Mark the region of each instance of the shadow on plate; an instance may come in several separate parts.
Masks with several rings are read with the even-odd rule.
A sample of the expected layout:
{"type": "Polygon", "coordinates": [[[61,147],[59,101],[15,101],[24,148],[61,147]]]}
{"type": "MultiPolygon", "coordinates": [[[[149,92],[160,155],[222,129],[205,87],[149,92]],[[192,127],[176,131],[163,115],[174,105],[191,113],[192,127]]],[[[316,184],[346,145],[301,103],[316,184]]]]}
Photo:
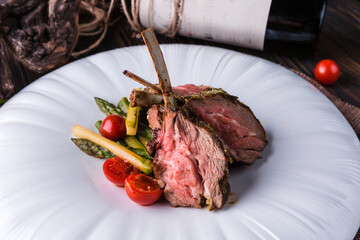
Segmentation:
{"type": "Polygon", "coordinates": [[[228,209],[237,204],[241,199],[241,198],[245,196],[255,189],[262,172],[262,167],[269,163],[269,157],[273,151],[272,144],[272,135],[268,133],[268,138],[269,142],[265,149],[262,153],[263,158],[255,161],[252,165],[234,164],[229,166],[230,181],[231,191],[228,202],[225,204],[224,209],[228,209]]]}

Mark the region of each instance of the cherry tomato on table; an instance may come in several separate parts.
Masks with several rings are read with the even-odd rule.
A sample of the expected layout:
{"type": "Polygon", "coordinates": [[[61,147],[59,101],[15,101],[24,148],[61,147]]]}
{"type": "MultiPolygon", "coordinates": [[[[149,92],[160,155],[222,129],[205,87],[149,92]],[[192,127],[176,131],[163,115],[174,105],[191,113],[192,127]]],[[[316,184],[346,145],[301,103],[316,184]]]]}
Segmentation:
{"type": "Polygon", "coordinates": [[[106,160],[103,165],[103,171],[106,178],[111,182],[116,185],[120,187],[124,186],[125,179],[131,175],[132,174],[138,174],[141,172],[140,171],[129,163],[126,162],[120,158],[116,156],[116,157],[109,159],[106,160]]]}
{"type": "Polygon", "coordinates": [[[333,61],[329,59],[325,59],[325,60],[320,61],[316,66],[314,70],[314,75],[316,80],[325,85],[329,85],[335,83],[339,77],[340,73],[340,71],[338,65],[333,61]]]}
{"type": "Polygon", "coordinates": [[[108,115],[102,122],[100,126],[100,130],[99,131],[101,135],[109,139],[114,140],[118,140],[126,136],[126,129],[125,118],[119,115],[108,115]]]}
{"type": "Polygon", "coordinates": [[[141,205],[150,205],[158,201],[162,194],[162,190],[155,179],[145,174],[139,174],[135,175],[130,175],[125,181],[125,188],[126,192],[130,199],[137,203],[141,205]]]}

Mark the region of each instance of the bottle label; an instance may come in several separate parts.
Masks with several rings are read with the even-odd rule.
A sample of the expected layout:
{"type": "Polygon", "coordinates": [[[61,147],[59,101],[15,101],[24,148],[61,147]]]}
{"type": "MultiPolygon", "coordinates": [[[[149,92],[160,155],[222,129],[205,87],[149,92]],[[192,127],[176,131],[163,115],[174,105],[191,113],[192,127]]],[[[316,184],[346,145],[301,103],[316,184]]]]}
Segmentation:
{"type": "MultiPolygon", "coordinates": [[[[271,0],[188,0],[184,0],[184,5],[179,32],[180,35],[229,44],[262,50],[264,45],[264,40],[267,22],[271,4],[271,0]]],[[[173,18],[174,12],[173,0],[141,0],[139,14],[141,24],[145,27],[152,27],[156,30],[161,31],[167,28],[170,24],[173,18]]]]}

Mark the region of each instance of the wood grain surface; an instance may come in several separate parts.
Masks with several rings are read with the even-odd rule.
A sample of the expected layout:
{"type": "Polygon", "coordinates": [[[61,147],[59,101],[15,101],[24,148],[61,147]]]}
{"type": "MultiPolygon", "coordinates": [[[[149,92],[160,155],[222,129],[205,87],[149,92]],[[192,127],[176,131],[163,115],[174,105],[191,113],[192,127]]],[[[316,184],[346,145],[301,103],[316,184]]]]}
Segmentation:
{"type": "MultiPolygon", "coordinates": [[[[323,59],[331,59],[337,62],[341,71],[340,80],[332,85],[325,88],[337,96],[342,100],[355,106],[360,107],[360,0],[328,0],[328,5],[317,49],[312,53],[284,51],[280,49],[272,49],[261,52],[242,48],[183,37],[170,38],[162,36],[158,36],[159,43],[182,43],[215,46],[230,49],[260,57],[282,65],[288,68],[294,69],[311,76],[313,75],[313,70],[317,62],[323,59]]],[[[102,44],[88,55],[121,47],[140,45],[144,44],[140,36],[132,31],[124,16],[122,16],[119,21],[110,28],[108,33],[102,44]]],[[[15,91],[17,92],[40,76],[23,69],[14,79],[15,91]]],[[[360,240],[360,230],[354,239],[360,240]]]]}

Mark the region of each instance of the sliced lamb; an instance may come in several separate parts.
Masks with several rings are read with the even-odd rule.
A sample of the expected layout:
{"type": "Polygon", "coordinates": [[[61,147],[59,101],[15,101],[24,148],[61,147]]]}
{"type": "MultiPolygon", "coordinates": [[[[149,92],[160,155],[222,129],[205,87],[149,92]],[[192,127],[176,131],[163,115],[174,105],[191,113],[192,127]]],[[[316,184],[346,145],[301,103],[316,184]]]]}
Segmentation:
{"type": "Polygon", "coordinates": [[[172,206],[183,206],[202,207],[207,201],[210,210],[216,208],[220,209],[227,200],[229,192],[228,173],[227,160],[221,143],[214,135],[210,134],[209,129],[201,123],[194,123],[180,110],[176,112],[171,111],[164,114],[162,129],[157,136],[157,148],[153,162],[154,172],[159,184],[164,190],[165,196],[172,206]]]}
{"type": "Polygon", "coordinates": [[[176,97],[190,96],[198,94],[203,91],[210,89],[211,89],[210,87],[203,85],[185,84],[186,85],[181,85],[174,87],[173,88],[173,92],[176,97]]]}
{"type": "Polygon", "coordinates": [[[250,164],[262,157],[261,152],[265,147],[267,145],[266,134],[264,129],[249,107],[238,101],[237,97],[232,96],[220,89],[211,89],[192,96],[186,99],[184,106],[192,115],[208,123],[214,130],[217,135],[222,141],[234,161],[250,164]]]}

